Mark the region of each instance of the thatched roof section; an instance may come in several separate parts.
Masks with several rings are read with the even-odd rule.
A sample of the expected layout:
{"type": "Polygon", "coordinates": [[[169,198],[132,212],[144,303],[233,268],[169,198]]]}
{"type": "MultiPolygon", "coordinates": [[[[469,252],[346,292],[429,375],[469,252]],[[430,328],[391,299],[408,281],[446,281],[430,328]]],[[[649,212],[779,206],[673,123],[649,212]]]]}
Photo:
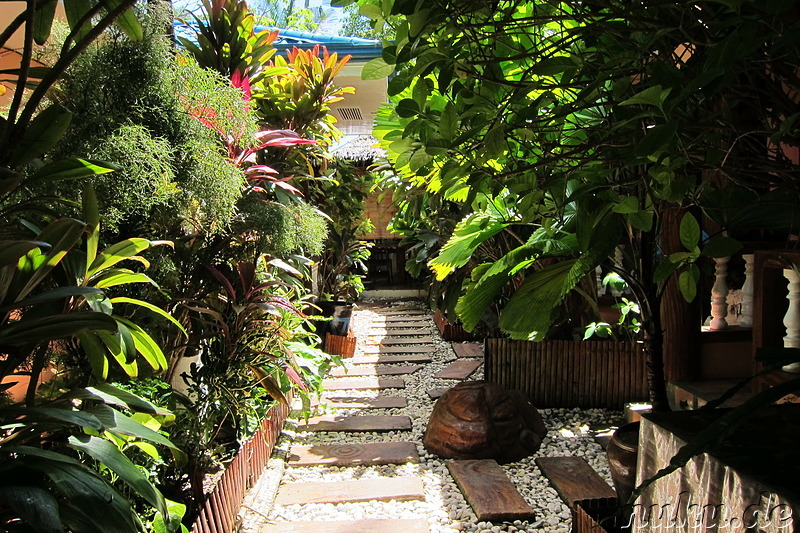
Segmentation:
{"type": "Polygon", "coordinates": [[[337,146],[333,147],[331,151],[336,158],[350,161],[353,163],[359,163],[368,164],[378,158],[385,157],[385,153],[378,145],[377,139],[370,135],[345,135],[337,146]]]}

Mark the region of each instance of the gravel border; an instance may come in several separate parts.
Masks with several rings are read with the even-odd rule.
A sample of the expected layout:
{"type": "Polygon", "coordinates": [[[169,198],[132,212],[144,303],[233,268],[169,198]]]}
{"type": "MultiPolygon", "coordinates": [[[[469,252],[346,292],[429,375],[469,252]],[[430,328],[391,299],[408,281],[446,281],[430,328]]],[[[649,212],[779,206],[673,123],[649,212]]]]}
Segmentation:
{"type": "MultiPolygon", "coordinates": [[[[590,427],[608,427],[622,419],[622,412],[603,409],[539,409],[549,432],[536,455],[503,466],[508,476],[535,512],[536,520],[495,523],[479,522],[453,481],[443,460],[427,453],[421,443],[426,424],[435,402],[426,395],[429,388],[453,386],[458,381],[435,379],[433,375],[455,359],[450,342],[442,340],[433,322],[432,315],[419,301],[399,301],[393,305],[403,308],[415,307],[428,312],[425,316],[434,340],[435,352],[431,354],[432,362],[423,365],[423,369],[405,377],[406,390],[358,391],[335,391],[335,396],[407,395],[408,407],[392,409],[370,409],[368,414],[407,415],[412,419],[412,430],[382,433],[295,432],[297,419],[288,421],[273,457],[258,484],[246,497],[240,533],[257,533],[264,523],[303,520],[352,520],[362,518],[426,518],[431,533],[449,533],[460,532],[479,533],[520,532],[567,533],[571,527],[570,511],[534,463],[535,456],[582,456],[610,484],[610,477],[604,451],[594,439],[590,427]],[[279,483],[320,481],[333,482],[345,480],[396,476],[420,476],[425,490],[425,501],[348,503],[338,504],[272,505],[279,483]],[[285,467],[281,465],[291,444],[315,444],[385,442],[400,440],[416,441],[420,459],[420,464],[356,467],[285,467]]],[[[355,355],[363,354],[364,342],[373,318],[379,316],[374,310],[377,303],[384,309],[393,304],[386,300],[375,303],[369,302],[355,308],[351,319],[353,330],[359,340],[355,355]]],[[[318,414],[333,413],[348,415],[366,411],[357,409],[327,409],[323,406],[318,414]]],[[[477,380],[484,378],[482,366],[468,379],[477,380]]]]}

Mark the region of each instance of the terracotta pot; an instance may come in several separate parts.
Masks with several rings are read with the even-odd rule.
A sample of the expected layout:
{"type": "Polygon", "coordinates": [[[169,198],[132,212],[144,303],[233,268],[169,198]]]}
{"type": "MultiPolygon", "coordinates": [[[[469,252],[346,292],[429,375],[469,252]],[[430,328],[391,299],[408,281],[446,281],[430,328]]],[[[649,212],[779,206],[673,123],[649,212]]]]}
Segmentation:
{"type": "Polygon", "coordinates": [[[636,471],[638,455],[640,422],[634,422],[620,427],[615,432],[608,444],[606,452],[612,478],[619,502],[626,503],[636,485],[636,471]]]}

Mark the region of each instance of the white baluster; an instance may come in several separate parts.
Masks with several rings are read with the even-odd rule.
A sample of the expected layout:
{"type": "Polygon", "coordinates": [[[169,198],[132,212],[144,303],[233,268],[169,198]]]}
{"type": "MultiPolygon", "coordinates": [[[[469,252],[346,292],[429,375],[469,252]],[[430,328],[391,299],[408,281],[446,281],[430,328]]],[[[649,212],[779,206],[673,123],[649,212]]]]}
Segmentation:
{"type": "MultiPolygon", "coordinates": [[[[784,269],[783,273],[788,282],[788,294],[789,306],[785,316],[784,315],[783,323],[786,328],[786,335],[783,339],[784,348],[800,348],[800,276],[792,269],[784,269]]],[[[796,362],[784,366],[783,370],[789,372],[800,373],[800,363],[796,362]]]]}
{"type": "Polygon", "coordinates": [[[753,268],[754,254],[743,254],[742,257],[745,262],[745,280],[741,290],[741,314],[739,320],[739,326],[747,328],[752,328],[753,302],[753,268]]]}
{"type": "Polygon", "coordinates": [[[603,279],[602,270],[602,266],[598,265],[595,270],[596,276],[596,288],[598,297],[603,296],[606,292],[605,288],[602,283],[603,279]]]}
{"type": "Polygon", "coordinates": [[[711,302],[711,310],[712,318],[710,325],[710,330],[720,330],[727,329],[728,324],[725,318],[727,315],[727,304],[726,300],[728,292],[728,288],[726,280],[728,257],[714,259],[716,264],[715,273],[715,282],[712,288],[711,293],[712,297],[711,302]]]}

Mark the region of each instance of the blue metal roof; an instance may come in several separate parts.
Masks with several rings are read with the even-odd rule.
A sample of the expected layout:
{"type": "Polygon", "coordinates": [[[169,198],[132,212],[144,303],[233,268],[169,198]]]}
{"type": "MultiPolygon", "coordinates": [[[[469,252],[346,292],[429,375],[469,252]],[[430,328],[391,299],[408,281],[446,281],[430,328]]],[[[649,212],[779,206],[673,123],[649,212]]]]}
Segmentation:
{"type": "MultiPolygon", "coordinates": [[[[273,31],[277,29],[280,37],[272,44],[279,51],[286,51],[296,47],[302,49],[309,49],[317,45],[325,46],[330,53],[337,52],[340,56],[351,55],[354,60],[362,60],[367,61],[381,56],[382,48],[381,41],[354,37],[331,36],[265,26],[254,26],[257,32],[265,30],[273,31]]],[[[174,21],[175,34],[195,42],[194,21],[174,21]]]]}

